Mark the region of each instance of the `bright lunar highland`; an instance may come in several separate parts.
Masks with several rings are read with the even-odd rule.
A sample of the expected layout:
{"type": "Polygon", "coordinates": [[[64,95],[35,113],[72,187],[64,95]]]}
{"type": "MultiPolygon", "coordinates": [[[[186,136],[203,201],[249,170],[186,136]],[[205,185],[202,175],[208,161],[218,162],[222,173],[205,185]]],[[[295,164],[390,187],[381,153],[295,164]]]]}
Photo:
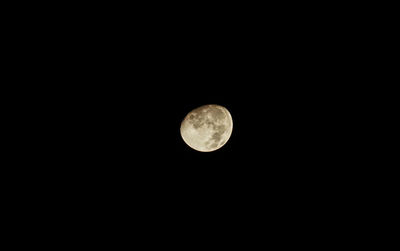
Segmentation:
{"type": "Polygon", "coordinates": [[[233,125],[231,114],[225,107],[218,105],[204,105],[189,112],[182,122],[180,130],[184,142],[192,148],[201,152],[209,152],[214,151],[224,146],[229,139],[232,133],[233,125]]]}

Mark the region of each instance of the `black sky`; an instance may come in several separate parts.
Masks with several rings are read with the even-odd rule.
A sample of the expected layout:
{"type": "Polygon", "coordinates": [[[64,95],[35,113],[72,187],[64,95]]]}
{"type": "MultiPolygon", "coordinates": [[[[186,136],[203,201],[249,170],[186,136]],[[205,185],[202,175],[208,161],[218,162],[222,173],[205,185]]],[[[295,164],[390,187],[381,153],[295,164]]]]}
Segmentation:
{"type": "MultiPolygon", "coordinates": [[[[103,170],[104,179],[108,175],[127,179],[132,176],[139,176],[162,189],[167,189],[169,182],[182,182],[201,187],[202,182],[212,183],[204,189],[223,184],[227,186],[239,183],[249,186],[265,184],[263,180],[284,184],[285,188],[300,189],[304,182],[319,184],[332,181],[326,180],[333,167],[342,164],[336,157],[343,154],[340,139],[343,126],[336,118],[343,110],[348,97],[353,92],[347,87],[346,68],[342,45],[330,34],[331,22],[315,22],[306,18],[298,22],[299,14],[290,19],[275,15],[265,16],[261,14],[244,18],[201,21],[186,22],[182,19],[166,21],[152,19],[137,23],[135,18],[128,23],[116,22],[122,25],[89,27],[81,26],[79,35],[63,42],[67,45],[65,67],[55,73],[64,83],[63,95],[69,102],[63,107],[74,119],[66,122],[70,129],[65,132],[71,152],[72,162],[82,160],[83,165],[89,164],[88,175],[97,170],[103,170]],[[180,124],[186,113],[202,104],[221,104],[229,109],[233,117],[234,127],[232,137],[224,147],[212,153],[201,153],[193,151],[184,144],[179,133],[180,124]],[[322,176],[317,178],[319,171],[322,176]]],[[[120,18],[129,21],[129,15],[120,18]]]]}
{"type": "Polygon", "coordinates": [[[331,201],[351,199],[346,192],[359,169],[350,167],[357,161],[349,159],[354,153],[356,127],[352,123],[358,112],[351,100],[360,88],[351,84],[355,77],[348,73],[354,69],[350,30],[341,30],[339,37],[336,23],[319,12],[312,17],[286,7],[277,12],[272,9],[254,12],[215,12],[212,17],[185,15],[179,18],[166,12],[164,16],[121,14],[109,19],[99,14],[102,18],[90,18],[82,22],[56,24],[51,35],[52,41],[41,45],[51,52],[40,69],[48,73],[44,81],[58,84],[42,88],[49,101],[37,100],[53,116],[43,129],[50,136],[41,153],[47,156],[46,165],[59,168],[43,168],[43,176],[50,177],[55,186],[62,187],[55,197],[72,196],[74,202],[92,208],[101,204],[112,212],[114,207],[123,220],[131,220],[127,215],[136,210],[136,217],[143,217],[154,225],[163,221],[164,227],[189,218],[193,225],[212,228],[217,225],[235,229],[239,225],[261,221],[267,216],[276,229],[297,222],[304,227],[306,219],[322,217],[327,221],[340,218],[330,210],[341,210],[331,201]],[[225,146],[215,152],[203,153],[192,150],[182,141],[179,130],[181,121],[189,111],[204,104],[218,104],[224,106],[231,112],[233,120],[232,136],[225,146]]]}

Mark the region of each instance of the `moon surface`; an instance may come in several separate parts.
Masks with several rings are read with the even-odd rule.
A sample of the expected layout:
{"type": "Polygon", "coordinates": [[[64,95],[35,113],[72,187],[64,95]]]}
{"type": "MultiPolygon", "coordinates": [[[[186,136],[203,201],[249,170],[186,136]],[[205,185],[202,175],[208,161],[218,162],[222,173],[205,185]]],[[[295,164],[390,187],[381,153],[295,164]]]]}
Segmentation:
{"type": "Polygon", "coordinates": [[[180,130],[182,138],[187,145],[196,150],[202,152],[209,152],[214,151],[224,146],[231,136],[233,128],[233,121],[230,112],[225,107],[218,105],[204,105],[189,112],[182,122],[180,130]]]}

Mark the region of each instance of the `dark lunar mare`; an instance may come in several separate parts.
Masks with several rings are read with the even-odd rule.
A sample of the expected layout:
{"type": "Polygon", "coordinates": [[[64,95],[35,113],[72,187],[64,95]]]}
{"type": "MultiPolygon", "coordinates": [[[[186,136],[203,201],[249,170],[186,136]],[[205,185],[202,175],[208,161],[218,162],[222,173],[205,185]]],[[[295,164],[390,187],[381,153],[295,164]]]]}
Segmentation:
{"type": "Polygon", "coordinates": [[[226,118],[226,114],[225,113],[221,108],[217,107],[212,107],[214,108],[211,108],[210,112],[212,117],[218,120],[222,120],[226,118]]]}
{"type": "Polygon", "coordinates": [[[214,148],[218,146],[218,142],[220,142],[222,134],[224,133],[225,129],[225,125],[216,125],[213,123],[212,122],[213,126],[212,124],[214,130],[216,130],[218,131],[214,133],[211,138],[206,144],[208,145],[212,142],[215,142],[210,146],[214,148]]]}
{"type": "Polygon", "coordinates": [[[197,129],[203,125],[205,123],[201,121],[203,120],[204,116],[205,115],[200,112],[192,112],[192,113],[189,117],[188,123],[192,124],[195,129],[197,129]]]}

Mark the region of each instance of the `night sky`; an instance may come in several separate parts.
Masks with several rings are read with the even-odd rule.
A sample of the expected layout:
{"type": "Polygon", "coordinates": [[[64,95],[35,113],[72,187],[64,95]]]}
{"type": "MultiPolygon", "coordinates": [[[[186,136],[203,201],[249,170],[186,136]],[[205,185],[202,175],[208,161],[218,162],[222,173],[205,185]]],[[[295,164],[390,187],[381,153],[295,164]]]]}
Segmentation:
{"type": "MultiPolygon", "coordinates": [[[[96,208],[102,208],[115,216],[117,220],[132,223],[136,218],[146,222],[144,232],[157,225],[163,232],[177,226],[183,230],[195,227],[217,235],[219,230],[234,234],[249,229],[256,232],[252,226],[257,225],[278,236],[288,228],[300,231],[311,222],[318,227],[320,217],[326,221],[340,220],[338,204],[331,202],[340,199],[351,201],[351,195],[345,194],[359,170],[347,168],[356,162],[348,160],[355,150],[354,128],[351,122],[357,114],[357,109],[349,105],[358,88],[348,85],[354,80],[349,74],[352,58],[346,54],[346,47],[334,33],[332,21],[320,22],[323,13],[313,18],[285,8],[278,12],[271,9],[264,13],[248,14],[226,11],[229,17],[213,14],[215,18],[201,17],[190,19],[191,12],[179,19],[175,16],[155,18],[127,15],[119,15],[112,21],[103,17],[96,26],[90,21],[77,24],[70,37],[62,33],[53,35],[52,49],[47,63],[48,81],[58,83],[42,89],[43,93],[51,92],[50,103],[39,100],[52,115],[50,121],[42,129],[51,136],[46,146],[47,165],[59,168],[43,168],[43,177],[50,177],[55,186],[61,187],[56,197],[68,196],[73,199],[71,205],[84,205],[89,215],[96,214],[96,208]],[[180,136],[180,125],[186,114],[195,108],[207,104],[218,104],[227,108],[233,117],[233,132],[228,142],[217,151],[206,153],[195,151],[186,145],[180,136]],[[62,66],[53,62],[62,57],[62,66]]],[[[58,25],[56,31],[72,24],[58,25]]]]}

